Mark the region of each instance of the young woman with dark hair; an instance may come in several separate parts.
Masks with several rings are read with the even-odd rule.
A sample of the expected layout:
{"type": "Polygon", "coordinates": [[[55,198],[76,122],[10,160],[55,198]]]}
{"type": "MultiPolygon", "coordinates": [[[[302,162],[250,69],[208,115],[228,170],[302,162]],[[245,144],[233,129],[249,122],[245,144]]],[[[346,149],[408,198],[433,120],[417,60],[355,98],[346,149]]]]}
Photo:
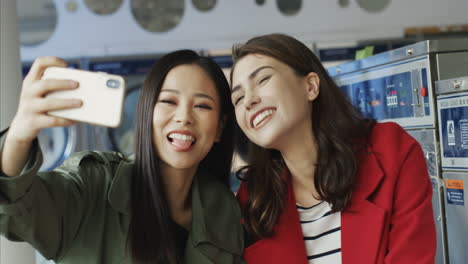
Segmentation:
{"type": "Polygon", "coordinates": [[[189,50],[168,53],[155,63],[142,88],[136,116],[135,158],[132,162],[119,153],[97,152],[82,152],[73,154],[65,163],[54,171],[38,173],[42,158],[36,138],[42,128],[72,125],[72,121],[53,117],[46,114],[49,110],[79,107],[80,101],[57,99],[46,99],[44,95],[52,91],[77,88],[77,83],[65,80],[40,80],[44,70],[51,66],[66,66],[62,60],[51,57],[37,59],[24,81],[18,111],[6,135],[1,135],[0,216],[0,233],[10,239],[29,242],[47,258],[60,263],[112,264],[123,263],[242,263],[243,233],[240,221],[241,213],[237,201],[229,188],[229,178],[233,149],[233,128],[234,116],[228,83],[221,69],[210,59],[189,50]]]}
{"type": "Polygon", "coordinates": [[[252,38],[244,44],[233,48],[234,65],[231,72],[232,100],[239,126],[251,141],[248,164],[241,172],[243,181],[237,195],[243,211],[247,247],[244,252],[246,263],[335,263],[434,263],[436,239],[431,202],[432,191],[423,154],[419,144],[395,123],[376,124],[374,120],[367,120],[350,104],[313,53],[301,42],[287,35],[273,34],[252,38]]]}

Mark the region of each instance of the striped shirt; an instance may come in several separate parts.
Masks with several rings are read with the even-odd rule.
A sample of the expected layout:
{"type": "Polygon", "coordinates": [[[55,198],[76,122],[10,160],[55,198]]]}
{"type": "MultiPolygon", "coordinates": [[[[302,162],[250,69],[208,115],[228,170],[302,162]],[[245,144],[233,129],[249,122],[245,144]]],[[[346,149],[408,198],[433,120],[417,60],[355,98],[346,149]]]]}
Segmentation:
{"type": "Polygon", "coordinates": [[[297,205],[297,209],[299,214],[306,251],[309,264],[341,264],[341,221],[340,212],[332,213],[330,205],[326,202],[323,201],[318,204],[310,207],[304,207],[298,204],[297,205]]]}

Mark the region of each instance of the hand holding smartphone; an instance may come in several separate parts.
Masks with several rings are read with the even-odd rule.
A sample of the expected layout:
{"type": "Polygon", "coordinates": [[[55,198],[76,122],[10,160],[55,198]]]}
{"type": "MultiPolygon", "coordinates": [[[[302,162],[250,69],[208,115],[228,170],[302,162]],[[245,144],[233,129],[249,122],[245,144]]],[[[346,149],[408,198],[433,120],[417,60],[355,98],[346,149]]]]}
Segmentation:
{"type": "Polygon", "coordinates": [[[48,67],[44,73],[41,79],[62,79],[73,80],[79,83],[79,88],[72,90],[57,91],[47,94],[46,97],[52,97],[70,99],[80,99],[84,104],[79,108],[51,111],[48,112],[49,115],[60,117],[72,120],[98,125],[110,127],[117,127],[121,124],[125,90],[125,81],[121,76],[98,72],[94,72],[67,68],[59,67],[48,67]]]}

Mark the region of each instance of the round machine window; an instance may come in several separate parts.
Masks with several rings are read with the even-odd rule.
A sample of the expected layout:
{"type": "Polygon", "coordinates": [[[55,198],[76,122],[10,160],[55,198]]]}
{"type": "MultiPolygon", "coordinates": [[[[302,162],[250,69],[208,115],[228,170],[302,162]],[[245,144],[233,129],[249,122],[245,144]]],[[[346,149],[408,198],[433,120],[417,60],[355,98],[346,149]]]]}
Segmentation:
{"type": "Polygon", "coordinates": [[[255,0],[256,4],[260,6],[265,4],[265,0],[255,0]]]}
{"type": "Polygon", "coordinates": [[[137,85],[129,88],[125,99],[123,118],[122,123],[119,127],[115,128],[108,128],[109,136],[112,147],[115,151],[121,152],[127,155],[133,153],[134,145],[134,131],[136,115],[136,112],[141,85],[137,85]]]}
{"type": "Polygon", "coordinates": [[[201,11],[209,11],[213,9],[216,5],[217,0],[192,0],[192,2],[196,9],[200,10],[201,11]]]}
{"type": "Polygon", "coordinates": [[[277,0],[277,4],[279,11],[285,15],[293,15],[297,14],[300,10],[302,6],[302,0],[277,0]]]}
{"type": "Polygon", "coordinates": [[[93,12],[99,15],[106,15],[111,14],[118,10],[122,4],[123,0],[84,0],[85,3],[88,8],[93,12]]]}
{"type": "Polygon", "coordinates": [[[348,7],[350,3],[350,0],[339,0],[338,3],[339,1],[339,6],[342,7],[348,7]]]}
{"type": "Polygon", "coordinates": [[[43,154],[43,162],[40,171],[48,171],[52,170],[63,163],[66,158],[71,154],[75,147],[76,141],[76,127],[54,127],[52,128],[47,128],[42,130],[38,136],[38,140],[43,154]]]}
{"type": "Polygon", "coordinates": [[[378,12],[382,11],[389,5],[390,1],[391,0],[357,0],[358,5],[365,10],[369,12],[378,12]]]}
{"type": "Polygon", "coordinates": [[[32,1],[28,0],[17,0],[17,5],[19,28],[20,44],[26,46],[34,46],[43,43],[51,37],[57,26],[57,11],[53,0],[36,0],[32,1]]]}
{"type": "Polygon", "coordinates": [[[172,29],[178,25],[181,21],[183,16],[185,7],[184,0],[173,0],[169,1],[155,0],[131,0],[131,10],[134,17],[138,24],[148,31],[153,32],[166,32],[172,29]]]}

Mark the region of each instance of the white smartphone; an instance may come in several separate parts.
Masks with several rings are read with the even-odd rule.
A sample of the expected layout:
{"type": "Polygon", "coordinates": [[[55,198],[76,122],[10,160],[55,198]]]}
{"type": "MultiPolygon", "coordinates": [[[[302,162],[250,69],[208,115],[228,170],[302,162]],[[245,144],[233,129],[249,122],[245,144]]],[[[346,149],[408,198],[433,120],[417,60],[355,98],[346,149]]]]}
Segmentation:
{"type": "Polygon", "coordinates": [[[64,79],[78,81],[79,87],[73,90],[58,91],[47,94],[46,97],[51,97],[71,99],[80,99],[83,103],[80,108],[69,109],[53,111],[47,113],[54,116],[61,117],[81,122],[110,127],[117,127],[121,124],[125,92],[125,81],[122,76],[109,74],[100,72],[95,72],[59,67],[48,67],[44,73],[42,79],[64,79]]]}

